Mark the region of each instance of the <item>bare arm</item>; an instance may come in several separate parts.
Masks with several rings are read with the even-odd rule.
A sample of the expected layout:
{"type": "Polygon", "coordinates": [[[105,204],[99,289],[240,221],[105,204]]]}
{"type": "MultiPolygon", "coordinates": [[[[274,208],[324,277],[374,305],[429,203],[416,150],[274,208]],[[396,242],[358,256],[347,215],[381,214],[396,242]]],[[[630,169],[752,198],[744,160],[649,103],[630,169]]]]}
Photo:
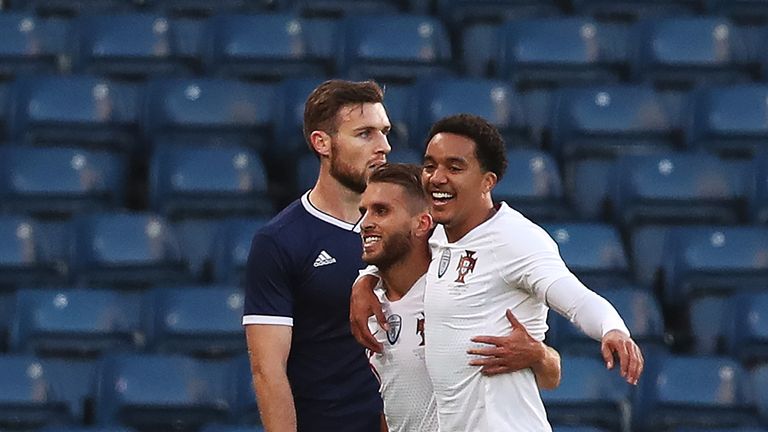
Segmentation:
{"type": "Polygon", "coordinates": [[[246,325],[246,335],[253,381],[263,424],[267,432],[295,432],[297,428],[294,402],[286,371],[292,336],[292,327],[280,325],[258,325],[246,325]]]}
{"type": "Polygon", "coordinates": [[[561,373],[559,354],[555,350],[530,336],[525,326],[520,323],[511,311],[507,309],[506,314],[513,331],[507,336],[479,336],[472,338],[472,341],[492,345],[487,348],[476,348],[468,350],[468,354],[484,356],[470,361],[469,365],[482,366],[481,372],[485,375],[494,375],[512,372],[527,368],[531,368],[535,374],[538,386],[544,389],[551,389],[559,386],[561,373]]]}
{"type": "Polygon", "coordinates": [[[372,334],[368,326],[368,317],[375,315],[379,324],[383,329],[387,329],[386,319],[380,303],[373,291],[379,281],[378,277],[370,275],[365,275],[358,278],[353,285],[350,300],[350,313],[349,317],[350,321],[351,331],[356,340],[362,345],[373,352],[379,353],[382,351],[382,347],[372,334]]]}

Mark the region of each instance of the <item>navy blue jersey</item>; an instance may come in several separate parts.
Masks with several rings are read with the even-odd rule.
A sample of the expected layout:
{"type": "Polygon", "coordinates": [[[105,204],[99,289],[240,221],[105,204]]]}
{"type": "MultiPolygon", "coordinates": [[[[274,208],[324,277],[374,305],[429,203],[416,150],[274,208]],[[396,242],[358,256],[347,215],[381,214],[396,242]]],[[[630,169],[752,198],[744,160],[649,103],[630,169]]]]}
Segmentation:
{"type": "Polygon", "coordinates": [[[370,369],[362,347],[353,339],[349,323],[349,300],[352,285],[359,269],[363,267],[361,239],[355,226],[334,218],[314,208],[309,201],[307,194],[289,206],[256,233],[253,240],[246,270],[246,295],[243,324],[293,325],[291,350],[288,359],[287,372],[295,401],[299,431],[340,431],[358,432],[379,430],[382,407],[376,380],[370,369]]]}

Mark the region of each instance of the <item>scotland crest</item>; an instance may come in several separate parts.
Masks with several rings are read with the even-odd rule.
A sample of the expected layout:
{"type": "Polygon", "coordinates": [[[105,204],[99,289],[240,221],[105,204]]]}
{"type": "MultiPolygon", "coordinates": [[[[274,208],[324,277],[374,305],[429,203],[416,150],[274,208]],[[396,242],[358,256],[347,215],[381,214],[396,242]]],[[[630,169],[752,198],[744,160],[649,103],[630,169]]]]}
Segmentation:
{"type": "Polygon", "coordinates": [[[387,322],[389,325],[389,329],[387,332],[387,338],[390,344],[395,344],[399,337],[401,329],[402,320],[401,316],[396,314],[392,314],[387,318],[387,322]]]}
{"type": "Polygon", "coordinates": [[[438,278],[441,278],[445,273],[450,263],[451,257],[451,253],[450,249],[446,248],[443,252],[440,258],[438,272],[438,278]]]}

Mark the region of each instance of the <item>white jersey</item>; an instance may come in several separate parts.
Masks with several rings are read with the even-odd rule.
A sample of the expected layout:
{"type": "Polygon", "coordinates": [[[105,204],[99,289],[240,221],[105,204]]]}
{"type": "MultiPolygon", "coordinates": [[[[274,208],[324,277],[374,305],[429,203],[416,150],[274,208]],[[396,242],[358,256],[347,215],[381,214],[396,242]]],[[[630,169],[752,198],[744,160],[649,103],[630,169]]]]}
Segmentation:
{"type": "Polygon", "coordinates": [[[384,410],[389,432],[438,432],[435,397],[425,364],[424,313],[423,303],[426,277],[422,276],[402,298],[396,301],[389,301],[381,288],[376,291],[390,326],[390,332],[384,332],[373,317],[369,320],[369,327],[376,338],[383,346],[383,353],[370,355],[369,361],[380,382],[380,391],[384,404],[384,410]]]}
{"type": "Polygon", "coordinates": [[[560,257],[556,244],[544,230],[502,203],[495,215],[454,243],[449,243],[442,225],[438,225],[430,241],[432,258],[427,275],[425,299],[426,333],[430,339],[426,349],[427,366],[437,400],[440,432],[468,431],[477,432],[502,431],[551,431],[532,370],[528,369],[510,373],[487,377],[480,374],[480,367],[467,364],[471,358],[466,352],[475,345],[470,338],[481,335],[501,336],[509,334],[509,324],[504,313],[508,307],[536,340],[543,340],[547,329],[546,291],[553,282],[571,274],[560,257]]]}

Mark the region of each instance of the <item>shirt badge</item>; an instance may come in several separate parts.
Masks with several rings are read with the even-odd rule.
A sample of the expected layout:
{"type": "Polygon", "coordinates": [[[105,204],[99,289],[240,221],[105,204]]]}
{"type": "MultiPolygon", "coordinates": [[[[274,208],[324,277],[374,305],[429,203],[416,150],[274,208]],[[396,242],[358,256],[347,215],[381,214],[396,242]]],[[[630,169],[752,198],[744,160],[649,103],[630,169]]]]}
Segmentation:
{"type": "Polygon", "coordinates": [[[402,320],[401,316],[396,314],[392,314],[387,318],[387,322],[389,325],[389,329],[387,332],[387,338],[390,344],[395,344],[399,337],[401,329],[402,320]]]}
{"type": "Polygon", "coordinates": [[[460,283],[465,283],[464,279],[467,274],[472,273],[476,265],[477,259],[472,256],[477,252],[475,251],[465,250],[465,255],[462,256],[457,266],[458,276],[455,282],[460,283]]]}
{"type": "Polygon", "coordinates": [[[441,278],[445,273],[450,263],[451,257],[451,250],[447,247],[443,252],[440,259],[439,263],[438,274],[438,278],[441,278]]]}

